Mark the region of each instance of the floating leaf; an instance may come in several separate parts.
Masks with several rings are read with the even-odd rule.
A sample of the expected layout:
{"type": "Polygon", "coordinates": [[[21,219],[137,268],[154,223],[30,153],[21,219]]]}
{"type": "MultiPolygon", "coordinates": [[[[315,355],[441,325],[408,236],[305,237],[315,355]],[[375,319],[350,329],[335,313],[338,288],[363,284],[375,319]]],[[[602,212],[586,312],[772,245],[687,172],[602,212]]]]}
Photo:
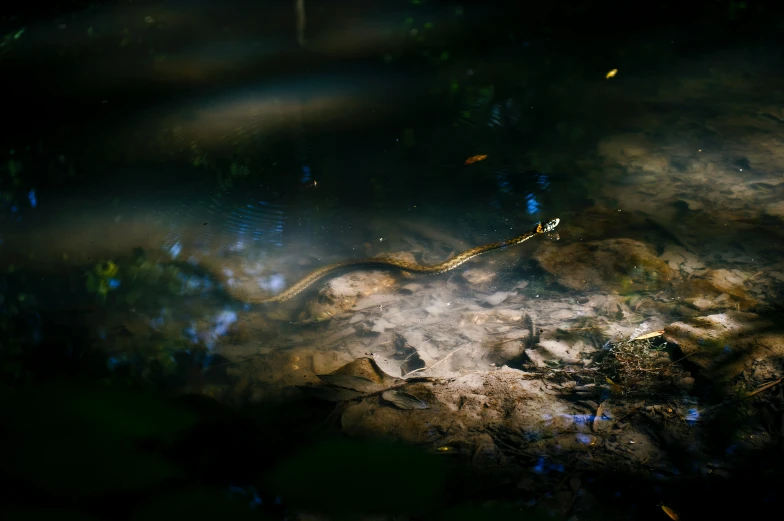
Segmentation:
{"type": "Polygon", "coordinates": [[[384,400],[401,409],[407,410],[416,409],[428,409],[429,405],[421,400],[410,394],[401,391],[391,390],[383,393],[382,397],[384,400]]]}
{"type": "Polygon", "coordinates": [[[661,507],[665,514],[669,517],[674,521],[678,521],[679,519],[679,515],[672,509],[664,505],[661,506],[661,507]]]}
{"type": "Polygon", "coordinates": [[[472,156],[466,159],[464,165],[468,165],[484,160],[488,157],[485,153],[484,155],[478,155],[472,156]]]}

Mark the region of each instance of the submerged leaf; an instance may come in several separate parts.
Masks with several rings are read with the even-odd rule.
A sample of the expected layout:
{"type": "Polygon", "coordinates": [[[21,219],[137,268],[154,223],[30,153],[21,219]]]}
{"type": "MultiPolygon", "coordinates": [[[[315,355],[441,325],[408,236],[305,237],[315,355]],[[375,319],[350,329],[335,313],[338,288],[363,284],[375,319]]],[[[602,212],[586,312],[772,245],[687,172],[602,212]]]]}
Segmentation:
{"type": "Polygon", "coordinates": [[[316,375],[323,382],[332,386],[348,389],[364,393],[375,392],[385,387],[380,384],[363,377],[343,374],[328,374],[326,375],[316,375]]]}
{"type": "Polygon", "coordinates": [[[368,357],[363,357],[353,361],[332,372],[331,375],[346,375],[362,377],[386,387],[394,384],[399,379],[385,373],[373,359],[368,357]]]}
{"type": "Polygon", "coordinates": [[[321,400],[336,402],[346,401],[363,396],[363,393],[348,389],[344,389],[336,387],[318,386],[298,386],[304,393],[321,400]]]}
{"type": "Polygon", "coordinates": [[[421,400],[410,394],[401,391],[393,390],[383,392],[382,397],[384,400],[401,409],[407,410],[416,409],[428,409],[429,405],[421,400]]]}

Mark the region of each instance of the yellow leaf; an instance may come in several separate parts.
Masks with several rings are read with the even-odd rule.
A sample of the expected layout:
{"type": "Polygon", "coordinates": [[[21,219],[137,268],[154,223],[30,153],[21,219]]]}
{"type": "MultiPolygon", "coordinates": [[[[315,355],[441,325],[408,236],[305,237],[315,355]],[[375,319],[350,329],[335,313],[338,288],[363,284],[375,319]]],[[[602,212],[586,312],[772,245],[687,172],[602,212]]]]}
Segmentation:
{"type": "Polygon", "coordinates": [[[614,382],[608,377],[606,377],[606,382],[610,387],[612,392],[615,393],[622,394],[623,392],[623,387],[619,385],[614,382]]]}
{"type": "Polygon", "coordinates": [[[631,340],[631,341],[642,340],[652,338],[663,335],[665,331],[663,330],[657,330],[659,331],[655,331],[638,336],[632,339],[631,340]]]}
{"type": "Polygon", "coordinates": [[[606,75],[606,79],[609,79],[615,77],[618,72],[618,69],[611,69],[606,75]]]}
{"type": "Polygon", "coordinates": [[[661,507],[665,514],[669,517],[674,521],[678,521],[679,519],[679,515],[672,509],[664,505],[661,506],[661,507]]]}

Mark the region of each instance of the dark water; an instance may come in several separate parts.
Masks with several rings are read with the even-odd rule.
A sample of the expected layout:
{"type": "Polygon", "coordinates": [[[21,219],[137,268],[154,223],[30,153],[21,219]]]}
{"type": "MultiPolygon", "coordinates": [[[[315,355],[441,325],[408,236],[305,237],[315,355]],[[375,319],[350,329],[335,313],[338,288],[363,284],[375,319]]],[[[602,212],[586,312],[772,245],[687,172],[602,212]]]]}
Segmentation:
{"type": "MultiPolygon", "coordinates": [[[[346,492],[324,486],[323,503],[299,492],[314,482],[297,480],[316,466],[345,464],[357,455],[337,442],[338,462],[323,447],[303,458],[297,448],[315,442],[331,407],[301,402],[295,386],[343,362],[372,354],[402,361],[416,343],[422,368],[441,361],[467,338],[476,346],[507,330],[478,329],[489,306],[524,312],[540,332],[599,328],[598,345],[727,309],[755,313],[780,326],[782,186],[781,123],[784,86],[777,6],[753,2],[657,3],[642,20],[624,5],[568,2],[560,13],[551,5],[387,1],[381,2],[173,2],[66,4],[3,16],[0,55],[7,105],[0,159],[0,286],[4,397],[14,402],[20,425],[31,421],[37,445],[53,443],[47,433],[76,421],[68,408],[83,402],[102,423],[95,437],[66,436],[39,459],[56,461],[77,446],[72,466],[116,454],[100,472],[133,466],[134,454],[111,449],[137,428],[154,445],[188,422],[155,400],[181,399],[199,427],[167,457],[179,470],[150,461],[108,486],[86,479],[74,508],[101,516],[113,512],[123,490],[133,489],[132,505],[146,505],[148,488],[162,482],[223,494],[229,488],[276,520],[292,497],[294,506],[346,513],[326,499],[346,492]],[[247,303],[247,298],[278,293],[314,268],[350,258],[411,251],[419,262],[436,263],[471,247],[513,237],[552,217],[561,218],[559,247],[625,238],[650,245],[652,254],[620,274],[631,250],[612,250],[611,260],[580,251],[548,257],[536,248],[554,247],[547,237],[476,260],[478,283],[456,271],[430,280],[376,278],[368,297],[335,319],[318,285],[272,312],[247,303]],[[271,469],[291,453],[297,459],[276,485],[257,480],[252,465],[271,469]],[[679,284],[663,287],[647,278],[653,265],[669,266],[679,284]],[[108,385],[103,401],[81,386],[108,385]],[[197,469],[190,460],[194,453],[210,460],[197,469]],[[47,410],[46,421],[30,420],[35,410],[47,410]]],[[[664,518],[657,501],[699,517],[719,510],[710,494],[738,486],[736,481],[702,481],[695,449],[656,438],[686,463],[672,475],[647,477],[609,466],[582,481],[596,500],[585,519],[607,514],[628,519],[664,518]]],[[[17,507],[39,495],[54,509],[73,491],[44,464],[26,474],[8,496],[17,507]]],[[[521,353],[482,355],[456,355],[441,367],[444,377],[520,364],[521,353]]],[[[781,441],[780,409],[766,401],[769,444],[736,464],[733,479],[754,474],[754,461],[781,441]]],[[[540,496],[508,484],[464,496],[519,506],[540,496]]],[[[182,495],[146,512],[197,510],[198,496],[182,495]]],[[[364,446],[368,458],[416,458],[406,452],[364,446]]],[[[682,391],[679,403],[712,403],[709,391],[682,391]]],[[[700,439],[716,454],[737,446],[728,440],[700,439]]],[[[775,503],[768,480],[755,491],[761,505],[775,503]]],[[[440,493],[422,478],[423,503],[440,493]]],[[[358,487],[365,469],[358,468],[346,480],[358,487]]],[[[379,483],[395,492],[404,476],[379,483]]],[[[559,346],[560,338],[541,336],[541,345],[559,346]]],[[[440,462],[424,469],[440,479],[440,462]]],[[[562,358],[581,358],[577,345],[562,358]]]]}

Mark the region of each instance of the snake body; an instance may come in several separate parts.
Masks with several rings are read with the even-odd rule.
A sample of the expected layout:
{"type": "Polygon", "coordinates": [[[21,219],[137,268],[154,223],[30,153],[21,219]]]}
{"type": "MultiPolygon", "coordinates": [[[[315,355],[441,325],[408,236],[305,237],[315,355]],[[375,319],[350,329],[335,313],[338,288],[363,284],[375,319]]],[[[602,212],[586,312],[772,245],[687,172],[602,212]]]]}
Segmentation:
{"type": "Polygon", "coordinates": [[[314,270],[277,295],[269,297],[248,297],[244,300],[249,303],[260,304],[275,303],[289,300],[306,289],[320,279],[334,272],[347,269],[374,267],[390,267],[414,273],[433,274],[446,272],[454,269],[474,257],[492,250],[517,245],[522,243],[537,235],[553,231],[558,225],[560,220],[556,218],[543,223],[539,223],[531,230],[523,234],[510,239],[478,246],[465,251],[446,261],[433,265],[422,265],[384,256],[370,258],[349,260],[334,263],[314,270]]]}

